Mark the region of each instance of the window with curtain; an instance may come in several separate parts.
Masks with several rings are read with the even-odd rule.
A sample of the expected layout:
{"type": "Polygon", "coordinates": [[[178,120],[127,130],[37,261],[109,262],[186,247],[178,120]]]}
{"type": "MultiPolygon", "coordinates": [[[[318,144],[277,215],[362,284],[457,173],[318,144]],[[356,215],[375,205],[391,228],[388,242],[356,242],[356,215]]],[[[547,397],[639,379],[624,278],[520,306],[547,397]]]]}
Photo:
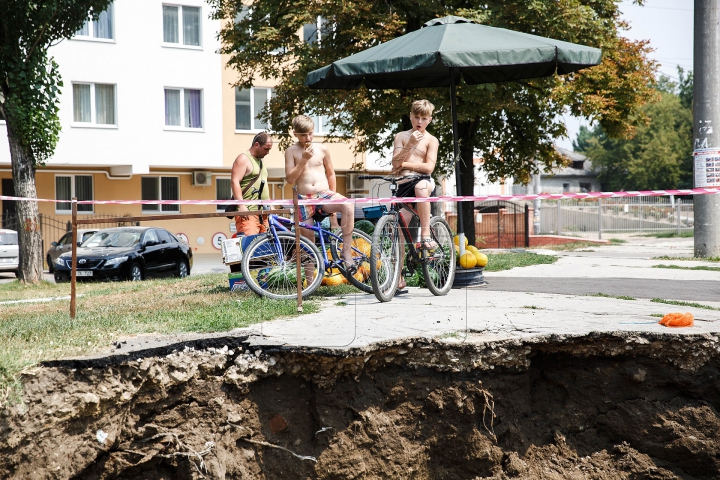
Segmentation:
{"type": "Polygon", "coordinates": [[[241,89],[235,86],[236,108],[236,130],[268,130],[269,124],[259,119],[259,115],[261,111],[272,96],[272,89],[268,88],[260,88],[254,87],[250,89],[241,89]]]}
{"type": "MultiPolygon", "coordinates": [[[[142,177],[141,182],[141,190],[142,200],[179,200],[179,177],[142,177]]],[[[179,212],[179,205],[171,205],[143,204],[142,209],[142,213],[169,212],[179,212]]]]}
{"type": "Polygon", "coordinates": [[[73,122],[102,125],[117,125],[117,120],[116,113],[115,84],[97,84],[73,83],[73,122]]]}
{"type": "Polygon", "coordinates": [[[202,90],[198,89],[170,88],[165,88],[165,126],[171,126],[198,129],[203,128],[202,90]]]}
{"type": "MultiPolygon", "coordinates": [[[[230,178],[216,178],[216,200],[228,200],[232,198],[231,183],[230,178]]],[[[217,211],[220,212],[226,211],[225,210],[226,205],[217,205],[217,211]]]]}
{"type": "MultiPolygon", "coordinates": [[[[66,200],[66,202],[60,202],[56,203],[56,213],[70,213],[72,208],[71,203],[72,198],[75,197],[80,201],[89,201],[94,200],[93,187],[93,175],[57,175],[55,178],[55,196],[56,200],[66,200]]],[[[93,204],[78,204],[78,212],[91,213],[95,210],[93,204]]]]}
{"type": "Polygon", "coordinates": [[[82,28],[77,31],[75,35],[77,37],[84,37],[100,39],[106,39],[110,40],[114,39],[114,7],[111,3],[106,11],[101,12],[97,20],[89,20],[84,24],[82,28]]]}
{"type": "Polygon", "coordinates": [[[163,5],[163,43],[174,44],[189,46],[201,46],[201,7],[163,5]]]}

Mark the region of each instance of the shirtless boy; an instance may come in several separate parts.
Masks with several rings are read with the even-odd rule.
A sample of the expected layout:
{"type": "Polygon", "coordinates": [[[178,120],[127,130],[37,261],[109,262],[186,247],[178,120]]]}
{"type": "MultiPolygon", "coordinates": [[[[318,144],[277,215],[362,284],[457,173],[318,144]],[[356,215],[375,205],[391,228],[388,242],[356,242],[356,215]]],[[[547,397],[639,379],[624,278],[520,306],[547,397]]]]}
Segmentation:
{"type": "MultiPolygon", "coordinates": [[[[298,141],[285,151],[285,168],[286,178],[288,182],[297,186],[299,199],[345,199],[342,195],[336,193],[336,178],[329,152],[323,144],[312,144],[314,127],[312,119],[305,115],[299,115],[292,120],[293,133],[298,141]]],[[[352,234],[354,226],[354,212],[353,205],[349,203],[341,204],[317,205],[300,205],[300,221],[306,221],[312,218],[313,214],[317,211],[328,213],[340,212],[342,216],[342,227],[343,246],[342,257],[346,268],[350,274],[354,274],[357,268],[354,264],[352,257],[352,234]]],[[[301,233],[314,242],[314,231],[306,229],[301,229],[301,233]]]]}
{"type": "MultiPolygon", "coordinates": [[[[426,100],[417,100],[411,104],[410,118],[412,125],[412,129],[398,133],[395,137],[392,161],[392,174],[403,176],[410,175],[431,175],[434,170],[437,158],[439,143],[438,139],[425,130],[432,120],[434,105],[426,100]]],[[[430,197],[435,187],[434,180],[425,180],[410,179],[398,182],[398,189],[396,195],[400,197],[430,197]]],[[[438,248],[430,233],[431,205],[427,202],[419,202],[416,207],[420,220],[421,231],[419,247],[429,249],[438,248]]],[[[403,289],[406,283],[402,277],[398,288],[403,289]]]]}

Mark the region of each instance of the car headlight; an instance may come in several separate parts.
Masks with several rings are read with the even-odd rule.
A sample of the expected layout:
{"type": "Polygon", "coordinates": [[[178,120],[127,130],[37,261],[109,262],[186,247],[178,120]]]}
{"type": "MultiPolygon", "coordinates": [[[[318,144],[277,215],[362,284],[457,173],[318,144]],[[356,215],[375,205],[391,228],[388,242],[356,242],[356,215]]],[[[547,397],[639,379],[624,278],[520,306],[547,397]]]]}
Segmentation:
{"type": "Polygon", "coordinates": [[[65,261],[63,258],[59,257],[57,257],[54,261],[54,263],[60,266],[65,266],[65,261]]]}
{"type": "Polygon", "coordinates": [[[114,266],[120,264],[124,262],[128,259],[128,256],[121,256],[119,257],[111,258],[105,262],[105,266],[114,266]]]}

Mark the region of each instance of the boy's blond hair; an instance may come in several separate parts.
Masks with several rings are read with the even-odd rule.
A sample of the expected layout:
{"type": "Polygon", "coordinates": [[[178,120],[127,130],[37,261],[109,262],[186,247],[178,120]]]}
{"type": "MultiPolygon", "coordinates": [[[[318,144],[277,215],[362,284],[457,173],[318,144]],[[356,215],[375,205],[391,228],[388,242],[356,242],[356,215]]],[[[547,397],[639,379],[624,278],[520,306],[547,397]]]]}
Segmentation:
{"type": "Polygon", "coordinates": [[[412,102],[411,107],[411,114],[417,116],[426,116],[431,117],[434,110],[434,105],[427,100],[423,99],[412,102]]]}
{"type": "Polygon", "coordinates": [[[294,131],[298,133],[309,133],[314,131],[314,123],[312,119],[306,115],[297,115],[292,121],[292,126],[294,131]]]}

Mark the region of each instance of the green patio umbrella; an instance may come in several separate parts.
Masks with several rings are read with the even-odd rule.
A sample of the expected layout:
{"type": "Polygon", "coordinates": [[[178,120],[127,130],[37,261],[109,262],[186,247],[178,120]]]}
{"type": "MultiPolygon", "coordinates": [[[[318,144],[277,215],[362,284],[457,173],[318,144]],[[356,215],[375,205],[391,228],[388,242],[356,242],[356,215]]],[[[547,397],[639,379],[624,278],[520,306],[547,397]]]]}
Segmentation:
{"type": "MultiPolygon", "coordinates": [[[[452,121],[453,127],[456,180],[459,196],[458,142],[455,88],[462,78],[468,84],[492,83],[570,73],[600,63],[602,53],[599,49],[509,30],[481,25],[461,17],[450,16],[426,22],[422,28],[340,60],[308,74],[304,85],[314,89],[356,89],[363,85],[370,89],[404,89],[428,87],[450,87],[452,121]]],[[[463,232],[461,203],[458,203],[458,231],[463,232]]]]}

